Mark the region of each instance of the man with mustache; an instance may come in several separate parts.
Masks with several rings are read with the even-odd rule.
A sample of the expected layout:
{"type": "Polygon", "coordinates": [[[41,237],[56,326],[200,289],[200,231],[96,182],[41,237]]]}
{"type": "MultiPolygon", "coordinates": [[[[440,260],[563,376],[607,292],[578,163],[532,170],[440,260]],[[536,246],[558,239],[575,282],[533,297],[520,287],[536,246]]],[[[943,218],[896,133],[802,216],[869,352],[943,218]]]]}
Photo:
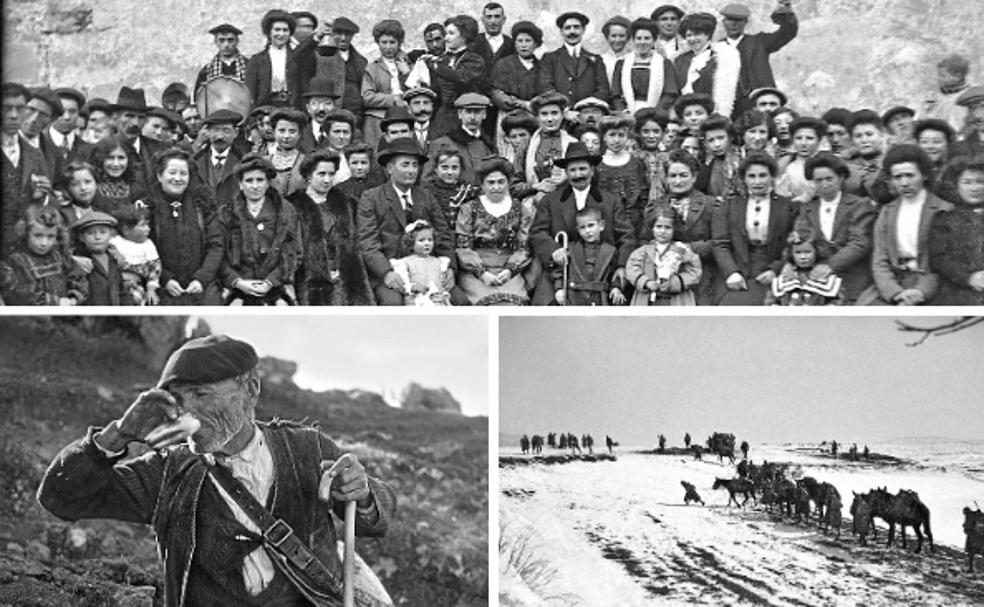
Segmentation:
{"type": "Polygon", "coordinates": [[[984,154],[984,86],[978,85],[969,88],[957,98],[957,105],[966,108],[967,114],[962,132],[964,136],[964,140],[956,144],[950,152],[950,157],[955,158],[959,156],[974,156],[984,154]]]}
{"type": "Polygon", "coordinates": [[[116,125],[120,136],[124,139],[130,148],[128,152],[131,158],[137,158],[138,162],[135,168],[138,178],[143,180],[150,187],[152,179],[156,184],[156,180],[153,174],[153,155],[164,148],[161,143],[145,137],[141,133],[147,118],[148,109],[144,89],[122,86],[118,94],[117,101],[112,107],[112,118],[116,125]]]}
{"type": "Polygon", "coordinates": [[[308,89],[303,95],[305,102],[305,110],[309,119],[309,124],[302,132],[299,147],[303,153],[308,154],[327,145],[326,134],[323,130],[325,118],[336,109],[336,105],[340,95],[339,86],[326,77],[319,76],[312,79],[309,84],[308,89]]]}
{"type": "Polygon", "coordinates": [[[231,110],[218,110],[209,114],[204,123],[208,133],[208,143],[195,154],[193,161],[197,168],[198,177],[215,195],[215,199],[220,203],[231,201],[238,192],[239,188],[235,174],[236,168],[241,162],[243,154],[233,145],[239,133],[239,126],[244,120],[243,116],[231,110]]]}
{"type": "Polygon", "coordinates": [[[344,86],[340,100],[337,104],[343,109],[353,113],[357,119],[355,130],[361,130],[363,107],[361,92],[362,77],[368,63],[366,58],[353,46],[352,41],[354,37],[360,30],[357,24],[344,16],[334,19],[331,26],[331,36],[337,49],[336,56],[344,65],[344,86]]]}
{"type": "Polygon", "coordinates": [[[567,184],[546,195],[537,208],[537,213],[530,230],[530,245],[544,269],[533,296],[533,305],[550,305],[554,300],[554,292],[550,277],[554,269],[561,268],[568,263],[568,251],[555,241],[557,233],[565,233],[570,244],[580,239],[576,223],[576,213],[587,206],[597,206],[600,210],[605,226],[601,234],[601,240],[615,246],[618,251],[618,268],[614,273],[613,283],[624,283],[626,262],[637,244],[623,205],[611,194],[600,190],[593,186],[593,178],[601,157],[590,154],[582,142],[576,142],[569,144],[563,157],[555,159],[553,164],[563,169],[567,176],[567,184]]]}
{"type": "Polygon", "coordinates": [[[403,99],[414,121],[413,134],[418,143],[426,154],[430,152],[431,144],[436,138],[436,132],[430,128],[431,119],[433,115],[436,98],[436,93],[428,87],[416,87],[406,91],[403,95],[403,99]]]}
{"type": "MultiPolygon", "coordinates": [[[[544,54],[540,66],[538,94],[555,91],[567,96],[570,106],[587,97],[594,97],[610,103],[610,90],[604,63],[601,57],[584,49],[582,43],[585,28],[589,22],[589,18],[581,12],[572,11],[561,14],[555,22],[563,37],[563,44],[560,48],[544,54]]],[[[575,117],[572,111],[567,119],[573,121],[575,117]]]]}
{"type": "Polygon", "coordinates": [[[356,535],[384,536],[395,511],[396,495],[385,482],[370,476],[354,454],[344,452],[318,429],[285,421],[260,422],[254,417],[261,390],[257,354],[250,344],[226,336],[216,335],[188,341],[168,359],[155,388],[140,394],[122,416],[103,427],[91,427],[84,437],[65,447],[52,462],[38,490],[38,501],[52,514],[66,520],[105,518],[153,525],[163,564],[165,605],[229,605],[309,604],[291,576],[303,570],[303,577],[340,605],[342,566],[336,550],[336,535],[332,513],[343,518],[346,502],[357,502],[356,535]],[[127,458],[129,445],[143,442],[154,450],[127,458]]]}
{"type": "Polygon", "coordinates": [[[481,129],[487,113],[492,105],[491,100],[484,95],[476,93],[466,93],[453,101],[458,117],[458,125],[434,142],[429,172],[436,169],[438,151],[447,148],[452,148],[459,151],[463,160],[461,171],[461,179],[468,183],[474,183],[476,175],[475,170],[481,160],[487,157],[496,155],[496,147],[493,139],[481,129]]]}

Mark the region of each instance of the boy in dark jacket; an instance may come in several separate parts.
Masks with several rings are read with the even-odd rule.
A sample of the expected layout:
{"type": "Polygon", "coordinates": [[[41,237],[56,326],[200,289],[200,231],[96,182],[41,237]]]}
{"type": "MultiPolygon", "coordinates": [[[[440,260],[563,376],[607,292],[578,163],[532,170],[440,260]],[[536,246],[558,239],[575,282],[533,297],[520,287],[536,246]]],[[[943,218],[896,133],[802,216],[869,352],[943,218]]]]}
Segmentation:
{"type": "Polygon", "coordinates": [[[610,304],[623,305],[626,300],[618,284],[613,284],[613,275],[618,266],[617,249],[611,244],[601,241],[601,234],[606,226],[598,207],[587,206],[576,214],[576,224],[581,239],[570,246],[570,260],[567,266],[568,276],[565,284],[563,268],[556,268],[553,272],[555,299],[559,305],[606,306],[610,304]]]}

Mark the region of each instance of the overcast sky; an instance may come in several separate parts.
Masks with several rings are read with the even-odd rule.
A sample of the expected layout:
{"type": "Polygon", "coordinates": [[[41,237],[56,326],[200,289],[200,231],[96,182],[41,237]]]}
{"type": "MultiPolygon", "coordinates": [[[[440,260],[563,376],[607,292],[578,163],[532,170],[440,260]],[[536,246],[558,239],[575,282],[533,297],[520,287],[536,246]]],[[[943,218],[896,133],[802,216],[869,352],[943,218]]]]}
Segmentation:
{"type": "MultiPolygon", "coordinates": [[[[938,436],[962,439],[984,439],[982,396],[984,384],[984,324],[949,336],[931,338],[919,347],[906,347],[916,338],[896,330],[895,320],[883,317],[827,318],[726,317],[674,318],[609,317],[521,318],[500,318],[500,430],[504,435],[566,431],[603,437],[608,433],[625,445],[652,445],[663,432],[671,444],[680,444],[685,431],[701,442],[713,431],[731,432],[750,442],[808,442],[835,439],[843,443],[864,443],[910,436],[938,436]]],[[[909,319],[916,324],[930,325],[950,317],[909,319]]]]}
{"type": "Polygon", "coordinates": [[[445,387],[459,400],[466,415],[489,415],[488,395],[488,319],[483,316],[321,316],[267,315],[262,317],[227,315],[223,316],[203,316],[213,333],[225,333],[250,342],[262,357],[267,355],[296,362],[299,368],[295,380],[301,387],[317,390],[361,388],[376,392],[391,391],[398,395],[409,382],[414,381],[426,387],[445,387]]]}

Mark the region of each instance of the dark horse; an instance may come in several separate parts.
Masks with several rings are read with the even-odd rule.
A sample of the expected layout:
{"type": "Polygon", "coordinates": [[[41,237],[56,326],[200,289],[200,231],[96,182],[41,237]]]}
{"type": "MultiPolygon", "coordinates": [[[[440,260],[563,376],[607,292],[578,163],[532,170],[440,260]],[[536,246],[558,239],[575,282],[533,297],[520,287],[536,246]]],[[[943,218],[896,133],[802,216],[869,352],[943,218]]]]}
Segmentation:
{"type": "Polygon", "coordinates": [[[756,500],[754,485],[746,479],[740,478],[726,479],[716,478],[712,487],[713,491],[724,487],[729,493],[729,497],[728,506],[733,501],[736,506],[743,507],[747,502],[750,496],[754,503],[756,500]],[[743,502],[739,504],[736,498],[736,494],[740,494],[744,496],[743,502]]]}
{"type": "Polygon", "coordinates": [[[965,517],[963,528],[966,538],[965,550],[967,554],[968,562],[968,572],[974,572],[974,554],[980,554],[984,555],[984,513],[980,509],[976,510],[971,510],[968,506],[962,510],[965,517]]]}
{"type": "Polygon", "coordinates": [[[894,539],[895,525],[901,525],[902,547],[906,548],[905,526],[911,526],[917,537],[916,553],[920,552],[923,540],[923,530],[929,541],[930,551],[933,551],[933,540],[930,525],[930,512],[927,506],[922,503],[915,492],[901,489],[898,494],[893,496],[884,488],[875,488],[870,493],[870,503],[872,516],[877,516],[889,524],[888,546],[892,545],[894,539]]]}

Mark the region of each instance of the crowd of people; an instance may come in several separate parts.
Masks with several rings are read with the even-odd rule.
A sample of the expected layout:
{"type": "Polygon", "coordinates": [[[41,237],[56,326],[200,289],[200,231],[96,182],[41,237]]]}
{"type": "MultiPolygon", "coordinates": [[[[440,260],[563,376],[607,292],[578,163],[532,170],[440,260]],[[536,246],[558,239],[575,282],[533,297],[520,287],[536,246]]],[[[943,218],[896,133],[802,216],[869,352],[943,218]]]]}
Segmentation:
{"type": "Polygon", "coordinates": [[[0,293],[6,305],[980,305],[984,304],[984,86],[968,85],[969,60],[955,54],[940,59],[937,90],[921,106],[874,109],[831,107],[820,116],[799,115],[796,100],[777,87],[769,59],[798,35],[798,20],[787,0],[771,14],[775,30],[746,35],[750,10],[732,3],[715,14],[662,5],[645,18],[611,17],[601,28],[608,46],[600,55],[583,47],[587,15],[570,10],[554,20],[564,43],[542,52],[545,25],[521,20],[507,27],[505,9],[494,1],[482,7],[480,18],[461,14],[423,28],[424,49],[408,50],[402,23],[385,18],[370,29],[379,57],[369,60],[352,45],[361,27],[347,16],[321,23],[313,13],[270,10],[260,21],[267,46],[249,59],[237,50],[243,30],[226,22],[210,29],[218,52],[202,66],[193,88],[178,82],[166,87],[159,106],[149,106],[143,89],[123,85],[115,101],[87,97],[78,90],[3,83],[3,196],[0,217],[0,293]]]}

